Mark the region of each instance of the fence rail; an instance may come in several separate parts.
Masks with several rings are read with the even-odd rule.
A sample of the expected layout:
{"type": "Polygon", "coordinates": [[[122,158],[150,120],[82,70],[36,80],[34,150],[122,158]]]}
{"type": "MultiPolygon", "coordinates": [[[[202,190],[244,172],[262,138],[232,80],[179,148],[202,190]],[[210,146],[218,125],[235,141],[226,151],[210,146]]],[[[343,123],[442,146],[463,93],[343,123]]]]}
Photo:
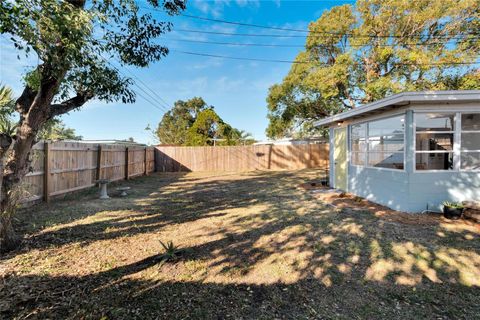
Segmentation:
{"type": "Polygon", "coordinates": [[[47,202],[53,197],[94,186],[96,180],[103,179],[114,181],[133,178],[142,175],[146,175],[154,171],[165,172],[190,171],[238,171],[299,169],[306,168],[328,168],[328,144],[319,144],[280,146],[266,145],[250,146],[210,147],[144,147],[101,144],[87,144],[75,142],[41,142],[34,146],[32,152],[32,171],[25,176],[24,183],[24,195],[22,202],[28,202],[42,200],[47,202]]]}
{"type": "Polygon", "coordinates": [[[268,145],[244,146],[190,147],[181,147],[159,146],[155,148],[155,161],[156,171],[163,172],[192,171],[238,171],[299,169],[308,168],[317,168],[328,169],[329,149],[328,144],[307,144],[305,145],[268,145]]]}
{"type": "Polygon", "coordinates": [[[94,186],[97,179],[107,179],[113,181],[132,178],[141,175],[145,175],[155,170],[154,149],[150,147],[125,146],[101,144],[88,144],[73,142],[41,142],[34,146],[32,152],[32,172],[28,173],[24,180],[25,197],[22,202],[28,202],[42,199],[48,202],[50,197],[94,186]]]}

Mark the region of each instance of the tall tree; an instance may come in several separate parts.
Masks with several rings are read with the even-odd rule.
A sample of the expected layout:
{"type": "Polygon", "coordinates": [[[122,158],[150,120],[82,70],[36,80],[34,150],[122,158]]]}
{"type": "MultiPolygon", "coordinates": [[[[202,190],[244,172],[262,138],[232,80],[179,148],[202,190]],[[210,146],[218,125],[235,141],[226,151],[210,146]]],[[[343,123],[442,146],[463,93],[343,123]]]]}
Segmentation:
{"type": "Polygon", "coordinates": [[[444,0],[440,1],[422,0],[413,1],[395,0],[358,0],[355,6],[349,5],[337,6],[326,12],[316,21],[310,24],[304,51],[299,53],[288,74],[281,83],[271,86],[267,100],[269,124],[266,134],[272,138],[302,134],[316,133],[312,121],[403,91],[463,89],[480,88],[480,70],[469,63],[478,62],[480,47],[480,8],[478,0],[444,0]]]}
{"type": "Polygon", "coordinates": [[[175,102],[173,108],[166,113],[164,115],[156,131],[158,138],[162,144],[167,144],[184,145],[186,142],[188,129],[192,126],[196,119],[198,114],[209,107],[201,97],[195,97],[186,101],[179,100],[175,102]]]}
{"type": "Polygon", "coordinates": [[[162,144],[169,144],[195,146],[218,145],[237,145],[243,143],[242,131],[234,128],[230,125],[223,121],[215,111],[213,106],[207,105],[205,101],[200,97],[196,97],[186,101],[179,100],[175,103],[172,109],[165,113],[157,129],[157,134],[158,138],[162,144]]]}
{"type": "Polygon", "coordinates": [[[108,102],[118,100],[126,103],[135,102],[135,94],[130,87],[132,82],[110,64],[109,60],[117,59],[121,65],[131,65],[139,67],[145,67],[169,53],[167,48],[152,41],[171,29],[170,23],[156,21],[151,14],[141,12],[139,5],[152,7],[174,15],[185,8],[185,0],[147,0],[146,3],[133,0],[102,1],[70,0],[16,0],[18,1],[0,1],[0,33],[7,34],[17,49],[28,55],[34,53],[40,62],[29,71],[22,95],[16,100],[15,108],[19,116],[19,121],[15,137],[9,144],[6,138],[0,142],[0,187],[0,250],[4,251],[13,248],[18,242],[11,223],[11,218],[15,208],[15,190],[19,188],[22,180],[29,169],[31,148],[35,144],[37,135],[46,122],[60,115],[81,107],[88,101],[94,98],[108,102]]]}

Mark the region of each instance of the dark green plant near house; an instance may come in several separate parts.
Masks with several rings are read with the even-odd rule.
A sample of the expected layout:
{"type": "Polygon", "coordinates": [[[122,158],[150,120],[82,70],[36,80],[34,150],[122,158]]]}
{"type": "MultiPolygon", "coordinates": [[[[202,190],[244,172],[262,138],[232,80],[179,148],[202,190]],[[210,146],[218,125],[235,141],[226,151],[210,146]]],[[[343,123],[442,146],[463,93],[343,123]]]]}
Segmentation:
{"type": "Polygon", "coordinates": [[[450,219],[457,219],[461,217],[463,213],[464,209],[464,205],[462,203],[445,201],[444,203],[443,201],[443,209],[444,217],[450,219]]]}
{"type": "Polygon", "coordinates": [[[108,60],[117,60],[120,65],[130,65],[138,67],[145,67],[168,54],[168,49],[154,41],[172,28],[168,22],[156,21],[150,13],[143,13],[139,6],[149,6],[173,15],[186,8],[186,0],[148,0],[144,2],[132,0],[105,1],[65,0],[18,0],[18,1],[0,1],[0,33],[7,35],[18,51],[38,57],[39,65],[33,65],[27,75],[23,92],[15,102],[15,109],[19,116],[19,120],[14,139],[10,135],[10,140],[2,138],[0,157],[3,168],[0,172],[1,185],[0,218],[0,251],[5,251],[16,247],[18,240],[13,229],[11,217],[15,207],[12,192],[20,183],[29,169],[31,150],[37,139],[37,135],[47,122],[63,114],[79,108],[93,98],[109,102],[119,100],[125,103],[135,102],[135,93],[131,88],[132,80],[123,76],[108,60]]]}

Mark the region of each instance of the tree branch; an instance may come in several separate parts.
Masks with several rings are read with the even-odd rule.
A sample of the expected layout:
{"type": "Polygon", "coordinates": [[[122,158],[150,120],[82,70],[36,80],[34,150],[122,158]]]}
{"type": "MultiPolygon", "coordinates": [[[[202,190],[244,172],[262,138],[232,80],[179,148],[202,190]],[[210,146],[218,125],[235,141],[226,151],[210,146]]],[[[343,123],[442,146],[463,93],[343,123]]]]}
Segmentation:
{"type": "Polygon", "coordinates": [[[74,97],[63,102],[59,104],[52,104],[50,110],[49,118],[52,118],[66,113],[80,107],[93,97],[93,94],[87,93],[76,93],[78,94],[74,97]]]}

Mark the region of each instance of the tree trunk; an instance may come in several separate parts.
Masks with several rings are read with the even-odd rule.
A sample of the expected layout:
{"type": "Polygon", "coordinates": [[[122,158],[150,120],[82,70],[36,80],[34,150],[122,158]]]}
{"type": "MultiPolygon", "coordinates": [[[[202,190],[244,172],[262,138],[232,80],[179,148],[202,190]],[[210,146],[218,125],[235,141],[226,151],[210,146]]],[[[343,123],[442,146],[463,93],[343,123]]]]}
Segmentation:
{"type": "Polygon", "coordinates": [[[20,238],[16,234],[13,228],[11,221],[11,216],[4,216],[3,213],[0,219],[0,253],[8,252],[16,248],[20,242],[20,238]]]}
{"type": "Polygon", "coordinates": [[[20,113],[20,118],[19,125],[16,132],[16,138],[8,152],[4,151],[1,155],[0,174],[0,193],[1,197],[0,202],[0,252],[4,252],[12,250],[16,248],[20,242],[14,231],[12,224],[12,217],[15,213],[18,203],[22,196],[22,184],[23,179],[29,170],[31,160],[29,156],[32,148],[36,141],[36,136],[39,130],[49,118],[49,111],[51,102],[53,97],[53,93],[56,88],[56,83],[49,82],[45,85],[37,92],[33,92],[27,87],[22,95],[17,101],[17,109],[20,113]]]}
{"type": "MultiPolygon", "coordinates": [[[[17,246],[19,239],[16,235],[12,226],[11,219],[11,213],[7,210],[0,210],[0,253],[5,252],[11,250],[17,246]]],[[[4,134],[0,134],[0,190],[0,195],[4,193],[5,188],[1,184],[3,182],[4,166],[5,159],[9,149],[12,143],[12,138],[4,134]]],[[[5,198],[7,196],[6,194],[1,198],[5,198]]]]}

